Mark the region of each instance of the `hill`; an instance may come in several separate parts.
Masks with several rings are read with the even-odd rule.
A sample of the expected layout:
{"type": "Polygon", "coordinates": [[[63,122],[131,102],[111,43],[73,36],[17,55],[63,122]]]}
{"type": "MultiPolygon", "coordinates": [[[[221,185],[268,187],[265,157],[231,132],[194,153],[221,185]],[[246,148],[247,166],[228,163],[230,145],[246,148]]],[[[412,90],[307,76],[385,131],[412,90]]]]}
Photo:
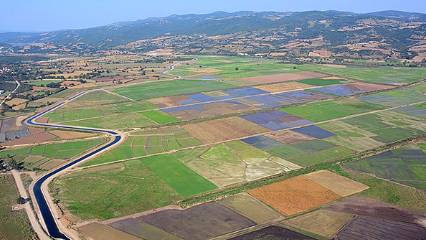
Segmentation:
{"type": "MultiPolygon", "coordinates": [[[[308,54],[321,56],[325,52],[317,52],[326,50],[335,55],[343,54],[346,52],[355,53],[361,56],[371,55],[383,58],[401,58],[422,60],[424,45],[426,38],[426,14],[394,11],[386,11],[362,14],[334,11],[281,12],[218,12],[203,14],[173,15],[161,18],[150,18],[136,21],[115,23],[110,25],[78,30],[67,30],[38,33],[0,33],[0,43],[7,43],[16,46],[27,45],[37,43],[35,49],[49,50],[50,48],[39,44],[54,45],[55,50],[59,47],[81,52],[126,47],[130,42],[132,47],[141,51],[150,51],[160,48],[152,42],[148,44],[143,42],[148,39],[154,39],[160,37],[172,38],[175,43],[173,48],[181,49],[185,47],[185,52],[196,49],[209,49],[213,46],[227,45],[228,50],[222,47],[222,51],[231,54],[239,53],[248,54],[268,52],[281,52],[284,48],[286,53],[296,50],[308,54]],[[237,39],[251,43],[257,43],[258,46],[251,46],[252,52],[245,49],[239,49],[237,39]],[[222,36],[221,41],[217,41],[218,36],[222,36]]],[[[168,45],[162,40],[161,45],[168,45]]],[[[212,53],[221,54],[218,50],[212,53]]],[[[331,54],[326,51],[325,55],[331,54]]]]}

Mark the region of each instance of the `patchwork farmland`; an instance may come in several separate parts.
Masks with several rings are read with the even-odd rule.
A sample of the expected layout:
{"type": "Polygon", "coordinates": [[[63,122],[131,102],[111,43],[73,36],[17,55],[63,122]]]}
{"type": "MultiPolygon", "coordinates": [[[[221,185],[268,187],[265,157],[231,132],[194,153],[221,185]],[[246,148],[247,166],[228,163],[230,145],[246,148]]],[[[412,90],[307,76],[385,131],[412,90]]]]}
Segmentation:
{"type": "MultiPolygon", "coordinates": [[[[121,133],[124,141],[115,147],[80,164],[56,179],[49,186],[56,204],[65,213],[61,216],[80,236],[92,239],[104,239],[106,232],[115,239],[173,240],[200,239],[356,239],[358,233],[365,232],[369,236],[385,240],[379,233],[384,232],[391,234],[399,227],[402,232],[416,231],[422,235],[426,228],[420,223],[426,219],[425,139],[426,135],[426,83],[423,69],[377,67],[373,68],[353,67],[336,68],[319,65],[291,65],[269,60],[235,57],[200,56],[186,64],[178,65],[168,73],[176,78],[157,81],[127,84],[91,89],[75,99],[65,101],[65,105],[45,115],[43,122],[90,128],[113,129],[121,133]],[[391,209],[398,209],[406,218],[396,218],[391,209]],[[383,210],[379,216],[370,213],[383,210]]],[[[27,167],[42,171],[52,169],[88,150],[107,142],[102,135],[66,134],[57,129],[49,132],[65,142],[26,146],[1,152],[2,156],[12,156],[23,161],[27,167]]],[[[395,235],[395,239],[416,239],[417,234],[395,235]]]]}

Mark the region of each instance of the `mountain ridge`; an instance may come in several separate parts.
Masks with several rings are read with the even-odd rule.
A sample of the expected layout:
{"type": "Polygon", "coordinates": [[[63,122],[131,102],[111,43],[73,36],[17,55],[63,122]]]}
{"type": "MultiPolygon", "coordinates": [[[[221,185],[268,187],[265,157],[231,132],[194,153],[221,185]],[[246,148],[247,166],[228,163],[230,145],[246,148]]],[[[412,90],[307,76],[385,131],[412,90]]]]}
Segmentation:
{"type": "MultiPolygon", "coordinates": [[[[221,33],[225,34],[237,31],[254,30],[259,29],[254,26],[244,25],[244,18],[254,18],[258,22],[268,15],[274,16],[275,15],[284,18],[289,18],[297,16],[324,17],[361,17],[365,16],[380,17],[389,17],[407,20],[409,18],[419,18],[426,21],[426,14],[420,13],[412,13],[392,10],[369,13],[356,13],[331,10],[326,11],[285,12],[276,12],[272,11],[258,12],[251,11],[229,12],[220,11],[204,14],[195,14],[173,15],[165,17],[154,17],[132,21],[119,22],[106,25],[88,28],[51,31],[37,32],[12,32],[0,33],[0,42],[5,43],[18,43],[49,42],[56,43],[60,42],[69,43],[80,40],[84,43],[93,44],[108,40],[108,36],[114,38],[114,34],[119,34],[137,32],[136,36],[122,41],[116,41],[110,45],[118,45],[143,38],[156,36],[169,33],[174,34],[206,33],[207,34],[221,33]],[[197,28],[201,27],[193,24],[185,24],[185,22],[213,24],[210,21],[225,21],[239,17],[242,22],[233,30],[224,31],[207,29],[202,29],[191,31],[187,29],[191,26],[197,28]],[[167,29],[172,31],[162,31],[154,28],[161,28],[162,26],[171,25],[167,29]],[[95,34],[98,33],[100,37],[96,39],[94,36],[91,41],[88,34],[95,34]],[[172,22],[177,22],[189,26],[185,28],[178,24],[172,22]],[[111,30],[116,31],[122,31],[122,33],[107,32],[111,30]],[[141,28],[144,24],[146,29],[141,28]],[[158,25],[156,26],[145,26],[147,25],[158,25]]],[[[272,28],[278,26],[272,20],[268,20],[257,26],[264,28],[272,28]]]]}
{"type": "MultiPolygon", "coordinates": [[[[345,52],[357,53],[352,56],[378,56],[382,59],[391,58],[411,59],[419,55],[426,56],[424,51],[426,42],[426,14],[390,10],[370,13],[357,13],[329,10],[327,11],[283,12],[269,11],[264,12],[244,11],[230,13],[221,11],[204,14],[171,15],[167,17],[148,18],[140,20],[115,23],[91,28],[32,33],[6,33],[0,34],[0,43],[6,43],[15,46],[38,44],[52,45],[57,49],[64,49],[71,52],[86,53],[102,50],[115,49],[124,47],[128,51],[140,51],[145,52],[163,48],[177,49],[182,53],[244,54],[253,55],[260,53],[267,54],[274,52],[285,52],[291,55],[305,55],[297,53],[326,50],[333,52],[337,56],[344,56],[345,52]],[[159,37],[172,37],[172,40],[161,40],[157,43],[153,40],[159,37]],[[214,36],[222,36],[222,39],[212,38],[214,36]],[[127,46],[136,42],[132,47],[127,46]],[[148,39],[153,41],[143,42],[148,39]]],[[[43,51],[49,51],[44,47],[38,47],[43,51]]],[[[422,61],[423,57],[417,59],[422,61]]]]}

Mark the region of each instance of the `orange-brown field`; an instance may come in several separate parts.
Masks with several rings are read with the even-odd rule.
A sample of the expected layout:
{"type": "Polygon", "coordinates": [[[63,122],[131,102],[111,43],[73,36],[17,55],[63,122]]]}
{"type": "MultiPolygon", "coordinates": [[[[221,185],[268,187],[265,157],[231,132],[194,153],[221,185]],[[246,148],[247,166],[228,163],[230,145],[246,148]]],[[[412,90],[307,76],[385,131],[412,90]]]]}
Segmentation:
{"type": "Polygon", "coordinates": [[[343,197],[351,195],[369,189],[366,185],[354,181],[329,171],[323,170],[304,175],[295,177],[265,186],[249,191],[249,194],[286,215],[292,215],[310,210],[343,197]]]}
{"type": "Polygon", "coordinates": [[[286,215],[291,215],[299,213],[319,207],[324,204],[329,203],[341,197],[339,195],[304,176],[299,176],[249,191],[249,194],[260,200],[270,206],[271,206],[280,212],[286,215]]]}

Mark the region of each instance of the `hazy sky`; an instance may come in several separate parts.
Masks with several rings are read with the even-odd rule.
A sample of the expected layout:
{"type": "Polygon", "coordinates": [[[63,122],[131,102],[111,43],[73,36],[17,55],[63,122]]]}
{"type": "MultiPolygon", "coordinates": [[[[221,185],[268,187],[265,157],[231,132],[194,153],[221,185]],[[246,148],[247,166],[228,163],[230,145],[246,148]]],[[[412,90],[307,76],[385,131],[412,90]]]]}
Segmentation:
{"type": "Polygon", "coordinates": [[[400,10],[426,13],[426,0],[2,0],[0,14],[0,32],[9,31],[40,31],[89,27],[103,25],[115,22],[141,19],[149,17],[156,17],[174,14],[199,13],[207,13],[215,11],[241,11],[245,10],[262,11],[270,10],[275,11],[333,10],[340,10],[356,12],[368,12],[384,10],[400,10]]]}

